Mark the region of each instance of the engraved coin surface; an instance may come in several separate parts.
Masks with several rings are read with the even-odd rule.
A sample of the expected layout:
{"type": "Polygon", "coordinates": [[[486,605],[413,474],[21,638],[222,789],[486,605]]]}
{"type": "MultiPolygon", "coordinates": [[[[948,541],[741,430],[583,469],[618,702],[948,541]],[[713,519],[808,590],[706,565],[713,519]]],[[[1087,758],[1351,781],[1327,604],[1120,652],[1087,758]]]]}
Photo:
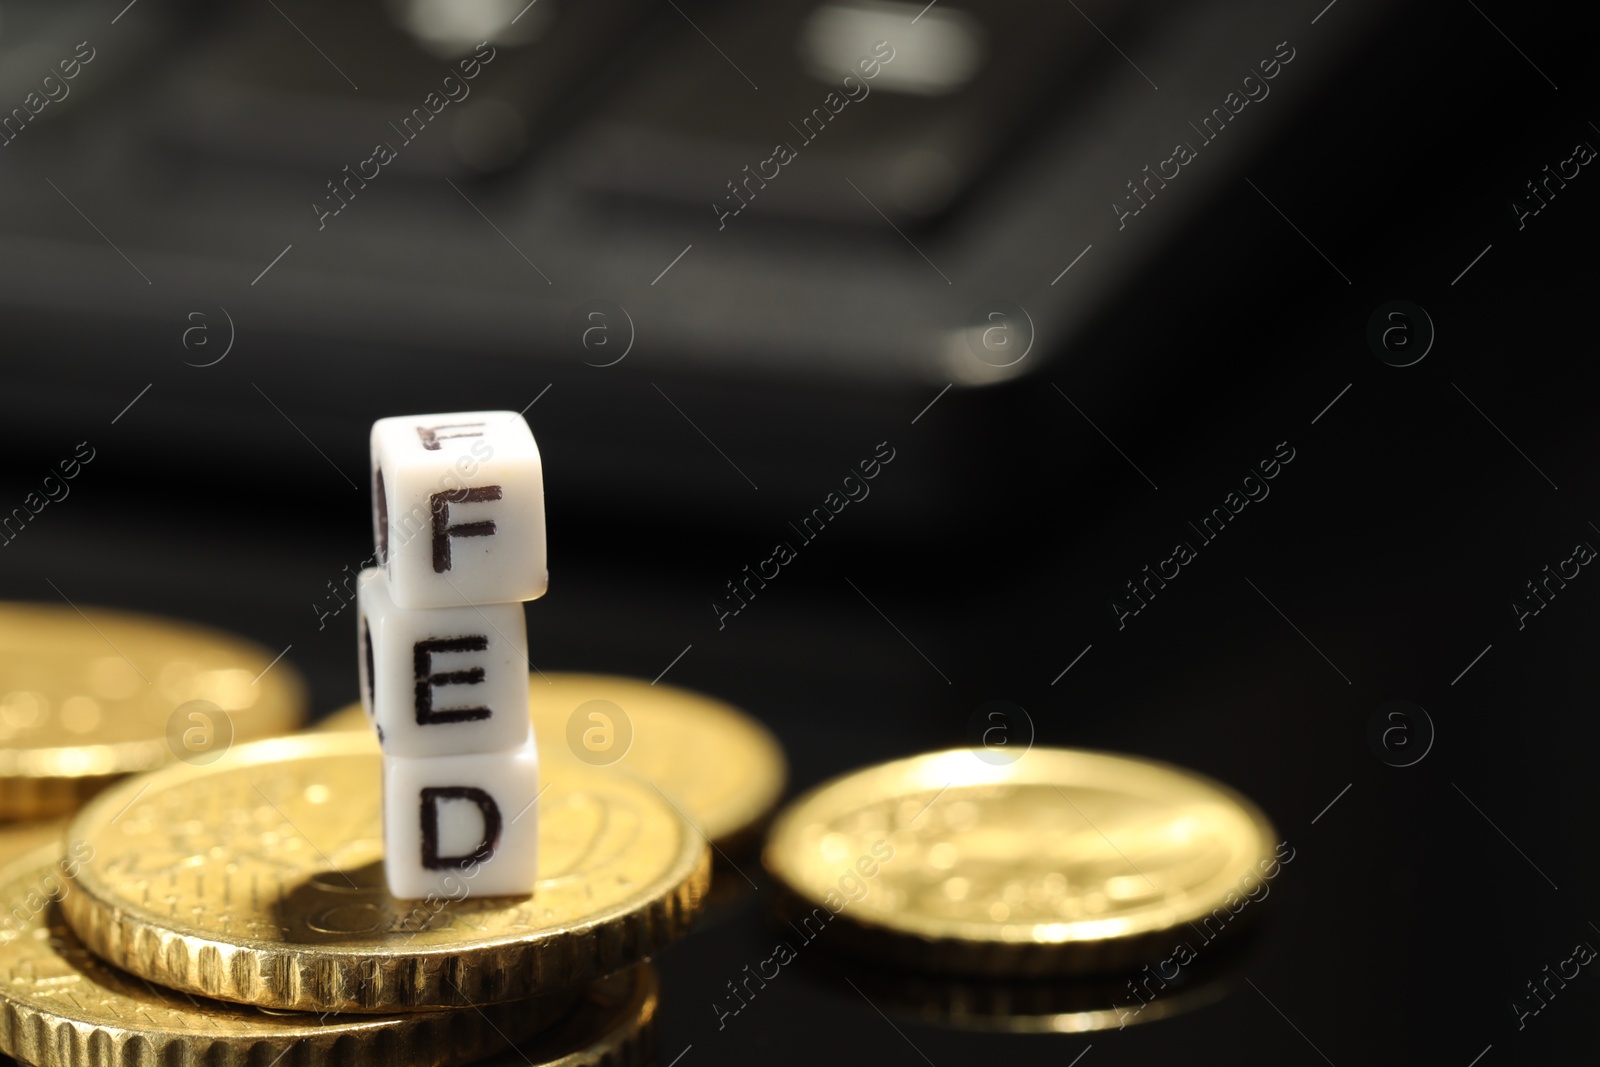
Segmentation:
{"type": "Polygon", "coordinates": [[[93,800],[69,826],[68,837],[93,849],[62,909],[87,947],[129,972],[175,989],[257,1006],[316,1011],[380,1012],[495,1003],[584,982],[647,958],[686,931],[710,884],[710,852],[703,838],[648,783],[553,760],[543,768],[539,818],[539,877],[531,897],[475,895],[468,870],[448,896],[396,901],[384,887],[380,756],[368,737],[328,732],[241,745],[209,766],[175,765],[117,786],[93,800]]]}
{"type": "Polygon", "coordinates": [[[27,1063],[85,1067],[116,1064],[120,1067],[243,1067],[280,1061],[309,1067],[395,1063],[396,1049],[405,1049],[403,1063],[421,1065],[463,1064],[474,1061],[563,1018],[579,994],[559,994],[482,1008],[386,1015],[322,1016],[268,1011],[198,998],[160,987],[107,965],[87,950],[66,924],[47,887],[57,885],[55,852],[49,847],[7,867],[0,895],[9,919],[0,930],[0,1050],[27,1063]]]}
{"type": "MultiPolygon", "coordinates": [[[[305,686],[292,667],[268,650],[228,634],[170,620],[101,609],[24,603],[0,603],[0,818],[21,819],[68,813],[116,776],[156,768],[190,752],[169,745],[169,724],[175,710],[188,701],[215,708],[225,717],[230,739],[249,740],[292,731],[304,720],[305,686]]],[[[208,734],[210,750],[215,752],[217,733],[208,734]]]]}
{"type": "Polygon", "coordinates": [[[1240,901],[1259,882],[1275,875],[1271,825],[1252,803],[1218,783],[1168,765],[1103,753],[1036,747],[1012,764],[994,765],[975,760],[967,749],[930,754],[868,768],[824,784],[791,804],[775,819],[763,857],[768,870],[821,922],[837,914],[876,954],[923,966],[997,974],[1071,973],[1110,965],[1158,935],[1240,901]]]}
{"type": "MultiPolygon", "coordinates": [[[[786,761],[778,742],[765,727],[734,706],[690,690],[618,676],[550,672],[530,676],[530,710],[542,760],[575,759],[594,766],[612,768],[655,782],[720,848],[735,847],[755,832],[780,799],[787,777],[786,761]]],[[[358,704],[335,712],[318,724],[320,729],[371,729],[358,704]]]]}

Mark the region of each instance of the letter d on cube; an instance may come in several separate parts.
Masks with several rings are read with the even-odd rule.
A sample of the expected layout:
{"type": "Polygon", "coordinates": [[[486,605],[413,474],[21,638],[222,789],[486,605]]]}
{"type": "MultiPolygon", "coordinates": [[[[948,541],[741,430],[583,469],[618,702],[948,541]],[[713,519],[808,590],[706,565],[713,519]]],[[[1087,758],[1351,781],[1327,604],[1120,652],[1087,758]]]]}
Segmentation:
{"type": "Polygon", "coordinates": [[[383,763],[385,872],[390,894],[397,899],[421,899],[432,893],[459,899],[459,886],[465,884],[469,896],[527,895],[533,890],[537,866],[538,824],[538,760],[532,737],[522,747],[506,752],[427,758],[385,757],[383,763]]]}

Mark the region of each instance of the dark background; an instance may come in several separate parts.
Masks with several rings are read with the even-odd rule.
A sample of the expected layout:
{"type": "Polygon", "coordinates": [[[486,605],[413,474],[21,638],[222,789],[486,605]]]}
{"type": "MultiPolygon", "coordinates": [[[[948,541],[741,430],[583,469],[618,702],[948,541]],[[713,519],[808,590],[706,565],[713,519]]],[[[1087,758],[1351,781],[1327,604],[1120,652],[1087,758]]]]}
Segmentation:
{"type": "MultiPolygon", "coordinates": [[[[1177,186],[1134,221],[1159,249],[1032,351],[1010,381],[945,391],[937,372],[827,374],[729,337],[728,310],[688,258],[652,288],[643,284],[686,242],[700,262],[759,253],[769,229],[721,243],[711,218],[617,206],[592,235],[601,252],[629,227],[662,227],[658,254],[618,253],[633,286],[564,291],[558,263],[523,245],[556,282],[537,279],[473,213],[447,223],[554,322],[595,293],[634,311],[640,342],[620,365],[598,369],[555,340],[513,345],[400,339],[375,319],[369,339],[305,319],[294,259],[246,287],[277,248],[342,235],[308,235],[298,192],[187,220],[197,235],[294,218],[209,290],[150,237],[117,241],[217,177],[163,180],[117,161],[172,135],[172,113],[142,106],[137,90],[199,54],[216,63],[236,14],[141,2],[111,27],[97,7],[43,49],[39,74],[85,36],[102,50],[70,98],[0,153],[6,266],[1,508],[11,508],[84,439],[96,450],[66,499],[49,505],[0,554],[5,596],[115,606],[212,623],[281,650],[310,680],[316,714],[356,699],[349,619],[318,620],[328,589],[370,555],[365,427],[387,413],[525,406],[545,460],[552,591],[528,608],[530,651],[539,668],[658,676],[738,703],[776,731],[791,760],[793,790],[883,759],[969,742],[969,717],[992,698],[1025,707],[1041,742],[1164,758],[1220,779],[1258,801],[1296,851],[1214,1005],[1121,1032],[1026,1037],[937,1028],[891,1010],[894,1026],[838,976],[879,982],[855,962],[789,969],[721,1031],[711,1006],[743,968],[771,954],[767,889],[739,897],[663,958],[662,1062],[697,1063],[1035,1063],[1101,1065],[1172,1057],[1305,1063],[1516,1063],[1592,1049],[1596,987],[1587,969],[1520,1029],[1511,1002],[1582,940],[1600,946],[1592,846],[1596,596],[1588,567],[1520,627],[1511,601],[1582,542],[1596,545],[1592,242],[1600,195],[1588,166],[1520,230],[1510,201],[1580,141],[1597,144],[1592,23],[1569,9],[1492,3],[1282,5],[1234,46],[1241,70],[1286,37],[1313,59],[1319,33],[1342,18],[1362,27],[1313,89],[1281,85],[1284,120],[1201,195],[1177,186]],[[896,453],[870,490],[720,631],[710,601],[884,440],[896,453]],[[1270,488],[1122,627],[1109,604],[1282,441],[1295,451],[1270,488]],[[1367,738],[1373,712],[1397,698],[1425,707],[1437,737],[1415,766],[1386,766],[1367,738]],[[1367,343],[1368,318],[1399,298],[1424,307],[1437,337],[1420,363],[1391,367],[1367,343]],[[187,299],[231,307],[238,341],[223,363],[182,347],[187,299]],[[636,300],[672,303],[688,331],[659,347],[636,300]],[[37,177],[97,191],[74,202],[109,238],[97,238],[37,177]],[[745,359],[696,362],[695,336],[745,359]]],[[[1097,269],[1093,251],[1054,287],[1042,285],[1083,248],[1128,238],[1096,201],[1097,230],[1036,232],[1027,296],[953,256],[962,204],[938,221],[899,219],[952,282],[915,274],[960,313],[988,298],[1046,302],[1097,269]]],[[[791,321],[850,332],[876,297],[847,312],[803,287],[772,286],[765,307],[776,345],[791,321]]],[[[1047,94],[971,199],[1009,197],[1009,168],[1077,97],[1047,94]]],[[[552,161],[588,121],[576,103],[512,175],[458,180],[475,198],[552,161]]],[[[306,62],[306,40],[282,26],[253,46],[286,65],[306,62]]],[[[403,226],[400,181],[371,193],[371,228],[403,226]]],[[[872,253],[919,272],[925,264],[883,225],[872,253]]],[[[1143,92],[1139,76],[1104,45],[1097,77],[1143,92]]],[[[1116,42],[1130,57],[1162,9],[1138,9],[1116,42]]],[[[298,190],[355,158],[342,144],[321,153],[298,190]]],[[[1155,154],[1139,151],[1105,174],[1105,199],[1155,154]]],[[[353,228],[340,257],[391,256],[353,228]]],[[[426,291],[377,289],[399,316],[426,291]]],[[[313,40],[326,12],[284,6],[313,40]]],[[[1153,150],[1172,122],[1135,132],[1153,150]]],[[[1220,77],[1195,90],[1209,101],[1232,85],[1220,77]]],[[[765,888],[754,856],[736,862],[765,888]]]]}

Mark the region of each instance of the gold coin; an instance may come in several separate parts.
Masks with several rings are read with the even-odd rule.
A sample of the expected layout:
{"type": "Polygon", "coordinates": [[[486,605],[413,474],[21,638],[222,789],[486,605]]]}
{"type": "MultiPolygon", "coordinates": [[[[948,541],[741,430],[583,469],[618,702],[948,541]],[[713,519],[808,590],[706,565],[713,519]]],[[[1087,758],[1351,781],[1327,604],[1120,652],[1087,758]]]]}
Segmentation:
{"type": "Polygon", "coordinates": [[[554,1023],[571,1009],[578,994],[568,993],[470,1009],[386,1015],[332,1016],[277,1012],[198,998],[159,987],[107,965],[88,951],[63,921],[56,898],[78,896],[61,876],[57,853],[48,847],[9,867],[0,894],[6,912],[0,934],[0,1050],[28,1063],[84,1067],[253,1067],[280,1061],[306,1067],[325,1065],[388,1067],[401,1049],[406,1065],[465,1064],[554,1023]]]}
{"type": "Polygon", "coordinates": [[[1166,932],[1199,920],[1226,924],[1261,883],[1277,874],[1272,827],[1254,805],[1224,786],[1168,765],[1114,755],[1063,749],[1034,748],[1014,762],[995,766],[960,748],[866,768],[819,787],[786,808],[775,821],[762,859],[803,910],[801,928],[824,926],[837,914],[857,944],[878,958],[943,970],[1010,975],[1078,973],[1102,969],[1170,946],[1166,932]]]}
{"type": "Polygon", "coordinates": [[[29,855],[47,845],[53,846],[57,853],[63,853],[66,847],[65,836],[68,820],[63,817],[39,822],[0,824],[0,870],[5,870],[12,862],[29,855]]]}
{"type": "MultiPolygon", "coordinates": [[[[764,726],[731,705],[690,690],[618,676],[551,672],[530,676],[530,709],[542,758],[574,758],[593,766],[615,766],[659,785],[719,848],[732,849],[749,840],[778,802],[786,782],[786,764],[780,744],[764,726]]],[[[359,703],[338,710],[317,725],[319,729],[371,729],[359,703]]]]}
{"type": "Polygon", "coordinates": [[[584,982],[647,958],[686,931],[710,884],[710,853],[703,839],[650,785],[574,764],[546,764],[539,808],[539,879],[531,897],[474,896],[465,874],[458,900],[395,901],[384,887],[379,753],[360,734],[328,733],[270,740],[236,748],[216,764],[200,767],[178,764],[114,787],[92,801],[72,822],[68,836],[94,850],[62,904],[67,918],[88,948],[117,965],[170,988],[263,1007],[321,1011],[385,1012],[500,1002],[584,982]]]}
{"type": "Polygon", "coordinates": [[[248,740],[291,731],[305,718],[305,687],[295,671],[264,648],[220,632],[170,620],[100,609],[23,603],[0,603],[0,819],[23,819],[70,812],[118,775],[157,768],[181,754],[191,761],[208,759],[233,739],[248,740]],[[181,711],[189,701],[206,702],[181,711]]]}
{"type": "Polygon", "coordinates": [[[485,1062],[480,1067],[631,1067],[655,1062],[655,1019],[658,1008],[658,979],[651,964],[640,964],[628,970],[590,984],[580,996],[577,1006],[562,1020],[522,1044],[485,1062]]]}

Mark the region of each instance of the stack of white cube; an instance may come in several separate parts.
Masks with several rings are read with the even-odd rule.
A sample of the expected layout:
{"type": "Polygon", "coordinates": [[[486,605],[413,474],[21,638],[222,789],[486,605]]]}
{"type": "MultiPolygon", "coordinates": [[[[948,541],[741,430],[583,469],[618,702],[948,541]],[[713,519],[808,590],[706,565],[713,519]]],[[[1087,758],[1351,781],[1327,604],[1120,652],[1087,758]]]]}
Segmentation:
{"type": "Polygon", "coordinates": [[[548,584],[541,461],[531,431],[520,415],[507,410],[385,418],[375,423],[371,435],[377,564],[359,576],[357,614],[362,702],[383,750],[385,873],[391,895],[402,900],[438,896],[528,894],[534,887],[537,857],[538,759],[528,706],[528,650],[522,602],[543,596],[548,584]]]}

